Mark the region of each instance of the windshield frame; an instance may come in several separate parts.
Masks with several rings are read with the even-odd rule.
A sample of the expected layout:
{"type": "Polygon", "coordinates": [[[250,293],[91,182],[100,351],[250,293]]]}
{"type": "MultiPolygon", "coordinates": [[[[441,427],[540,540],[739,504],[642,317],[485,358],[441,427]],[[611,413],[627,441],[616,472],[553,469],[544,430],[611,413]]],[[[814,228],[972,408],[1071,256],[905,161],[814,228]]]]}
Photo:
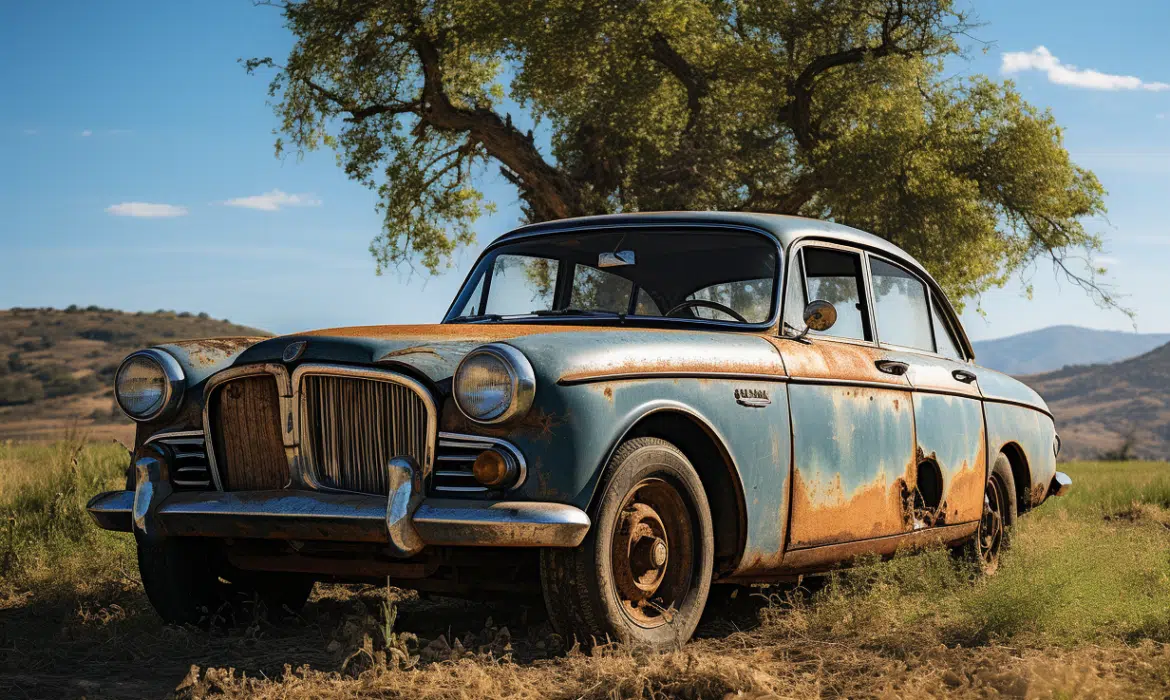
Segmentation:
{"type": "Polygon", "coordinates": [[[782,245],[771,233],[764,229],[742,224],[700,223],[673,222],[669,223],[630,222],[622,223],[585,225],[503,235],[488,245],[476,260],[443,318],[442,324],[520,324],[529,323],[546,324],[599,325],[619,324],[696,326],[738,331],[767,331],[775,328],[781,313],[781,295],[783,288],[786,255],[782,245]],[[769,319],[758,323],[741,323],[731,320],[616,314],[612,317],[571,315],[555,316],[530,314],[510,316],[497,320],[488,318],[471,321],[457,321],[457,310],[465,307],[470,297],[478,287],[478,275],[483,268],[486,260],[500,248],[522,241],[543,237],[557,237],[565,234],[587,232],[606,232],[621,229],[686,231],[690,232],[717,231],[732,231],[757,235],[765,239],[775,251],[776,255],[769,319]]]}

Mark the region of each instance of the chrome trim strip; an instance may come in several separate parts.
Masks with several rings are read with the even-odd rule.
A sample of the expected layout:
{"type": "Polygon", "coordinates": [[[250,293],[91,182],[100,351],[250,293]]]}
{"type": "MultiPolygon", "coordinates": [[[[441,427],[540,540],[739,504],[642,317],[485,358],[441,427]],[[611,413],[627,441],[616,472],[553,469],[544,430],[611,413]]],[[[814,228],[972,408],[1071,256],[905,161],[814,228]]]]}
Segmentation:
{"type": "Polygon", "coordinates": [[[577,375],[572,375],[558,379],[557,384],[564,386],[614,380],[615,381],[658,378],[739,379],[745,380],[778,382],[797,381],[786,375],[776,375],[752,373],[726,372],[650,371],[644,372],[602,372],[577,375]]]}
{"type": "Polygon", "coordinates": [[[204,430],[196,430],[194,431],[178,431],[157,433],[148,438],[143,444],[149,444],[156,441],[191,442],[196,440],[203,441],[205,436],[204,430]]]}
{"type": "MultiPolygon", "coordinates": [[[[213,375],[205,382],[203,416],[205,444],[212,480],[217,491],[224,491],[223,485],[216,462],[214,445],[210,436],[214,434],[210,421],[210,409],[213,392],[224,384],[235,379],[265,374],[273,376],[277,384],[280,406],[280,415],[291,415],[291,387],[287,370],[283,365],[276,363],[264,363],[230,368],[213,375]]],[[[282,421],[286,452],[291,445],[289,441],[297,435],[296,426],[288,426],[282,421]]],[[[290,455],[290,474],[293,467],[290,455]]]]}
{"type": "Polygon", "coordinates": [[[430,545],[453,545],[560,547],[575,547],[583,540],[591,524],[587,514],[574,506],[556,503],[513,501],[467,501],[455,499],[425,499],[414,514],[414,524],[423,540],[430,545]]]}

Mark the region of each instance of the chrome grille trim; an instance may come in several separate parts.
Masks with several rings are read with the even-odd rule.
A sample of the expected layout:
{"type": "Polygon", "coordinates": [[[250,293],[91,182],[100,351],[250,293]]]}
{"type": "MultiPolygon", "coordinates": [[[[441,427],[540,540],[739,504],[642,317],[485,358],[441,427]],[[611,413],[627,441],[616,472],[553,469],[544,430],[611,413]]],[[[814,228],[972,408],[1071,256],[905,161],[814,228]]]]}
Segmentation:
{"type": "Polygon", "coordinates": [[[385,494],[387,489],[387,464],[392,457],[408,455],[420,464],[424,484],[429,480],[433,466],[438,420],[437,407],[428,389],[410,377],[388,370],[307,363],[297,368],[292,375],[293,399],[300,428],[295,451],[302,478],[312,487],[324,491],[385,494]]]}
{"type": "Polygon", "coordinates": [[[197,489],[208,489],[213,485],[204,431],[182,431],[155,434],[146,440],[144,444],[158,442],[169,447],[175,460],[174,469],[170,475],[171,482],[174,486],[197,489]]]}
{"type": "Polygon", "coordinates": [[[516,483],[510,490],[518,487],[524,482],[527,472],[526,462],[523,455],[514,445],[502,439],[473,435],[445,432],[440,432],[436,460],[437,465],[431,483],[431,492],[442,493],[487,493],[490,489],[477,483],[471,470],[471,466],[479,452],[493,448],[505,450],[516,459],[521,471],[516,483]]]}

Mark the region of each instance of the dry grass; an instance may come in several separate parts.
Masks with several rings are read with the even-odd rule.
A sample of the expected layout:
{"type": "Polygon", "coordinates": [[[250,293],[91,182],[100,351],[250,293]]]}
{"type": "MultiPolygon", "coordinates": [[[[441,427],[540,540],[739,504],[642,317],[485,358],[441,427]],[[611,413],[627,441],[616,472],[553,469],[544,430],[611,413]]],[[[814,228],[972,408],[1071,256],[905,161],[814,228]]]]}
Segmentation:
{"type": "Polygon", "coordinates": [[[118,482],[125,457],[113,447],[0,447],[0,509],[20,541],[0,550],[14,552],[0,579],[0,696],[226,697],[597,698],[624,697],[760,698],[769,697],[1165,697],[1170,679],[1170,467],[1163,464],[1077,464],[1066,467],[1076,482],[1073,493],[1027,516],[997,576],[980,580],[943,550],[869,563],[794,587],[763,588],[711,609],[696,640],[675,652],[657,655],[614,645],[587,654],[565,648],[544,622],[540,605],[468,603],[373,587],[321,586],[302,616],[274,625],[257,615],[227,629],[168,628],[158,624],[142,594],[127,536],[99,532],[75,517],[89,492],[118,482]]]}

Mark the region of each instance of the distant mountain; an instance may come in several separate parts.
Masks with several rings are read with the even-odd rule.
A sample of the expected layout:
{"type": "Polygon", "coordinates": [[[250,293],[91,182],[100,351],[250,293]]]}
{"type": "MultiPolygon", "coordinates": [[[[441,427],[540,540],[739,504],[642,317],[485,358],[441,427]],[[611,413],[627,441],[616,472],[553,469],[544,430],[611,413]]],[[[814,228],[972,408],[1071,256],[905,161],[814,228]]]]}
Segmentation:
{"type": "Polygon", "coordinates": [[[1034,374],[1058,370],[1066,366],[1110,363],[1135,357],[1170,342],[1170,334],[1142,334],[1119,331],[1098,330],[1068,325],[1049,327],[1003,338],[974,342],[976,361],[979,365],[1014,375],[1034,374]]]}
{"type": "Polygon", "coordinates": [[[93,306],[84,308],[72,306],[67,309],[33,308],[0,310],[0,439],[55,439],[74,429],[93,438],[133,438],[133,424],[116,408],[112,393],[113,376],[121,360],[133,350],[179,339],[233,336],[267,336],[267,332],[211,318],[206,314],[166,311],[130,313],[93,306]]]}
{"type": "Polygon", "coordinates": [[[1045,398],[1056,419],[1057,429],[1063,441],[1061,458],[1096,458],[1126,449],[1131,457],[1170,460],[1170,343],[1137,357],[1112,364],[1069,367],[1052,373],[1020,377],[1045,398]]]}

